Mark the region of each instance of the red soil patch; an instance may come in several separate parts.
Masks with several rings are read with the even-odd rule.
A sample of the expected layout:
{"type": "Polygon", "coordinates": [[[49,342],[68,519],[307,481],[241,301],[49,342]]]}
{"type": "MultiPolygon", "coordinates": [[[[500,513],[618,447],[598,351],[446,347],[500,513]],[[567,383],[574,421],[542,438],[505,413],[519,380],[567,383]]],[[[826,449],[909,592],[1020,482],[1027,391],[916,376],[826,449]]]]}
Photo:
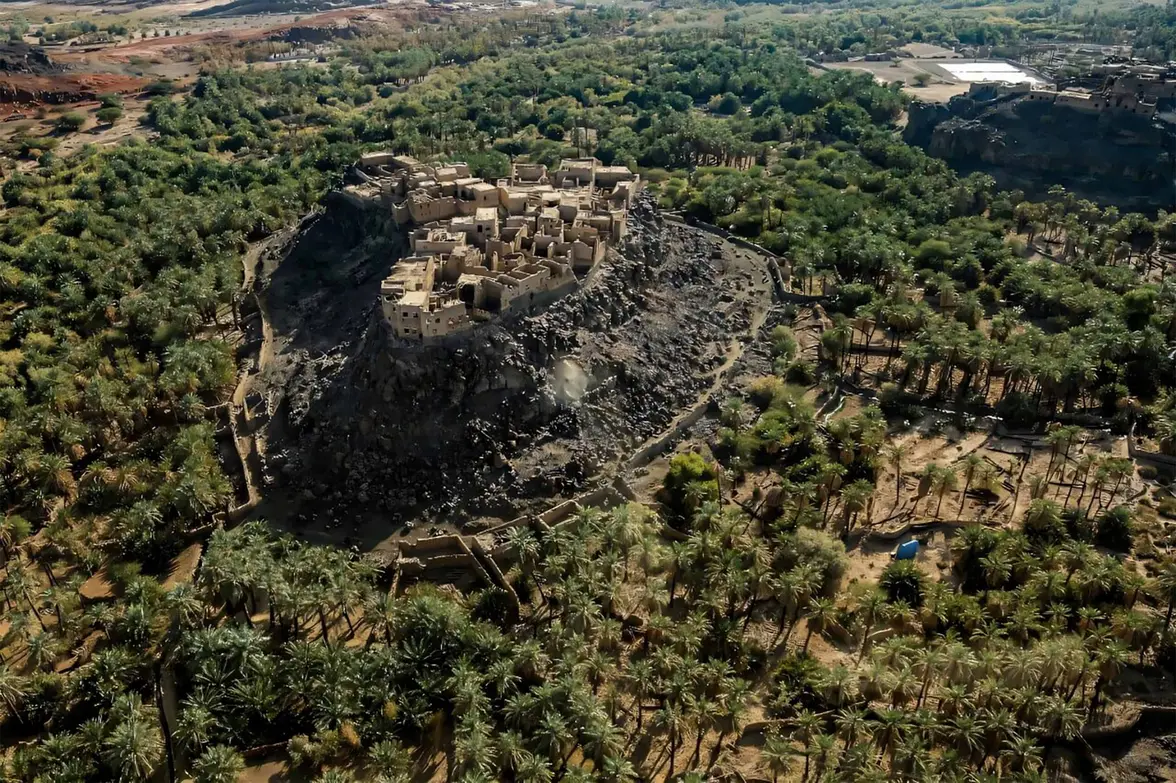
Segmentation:
{"type": "Polygon", "coordinates": [[[286,22],[249,28],[232,28],[165,37],[142,38],[117,45],[82,51],[55,53],[55,59],[66,62],[91,62],[97,59],[109,62],[127,62],[132,57],[149,57],[167,55],[169,59],[176,59],[174,52],[201,45],[228,45],[240,42],[258,40],[282,34],[295,27],[328,27],[341,26],[353,19],[367,19],[384,21],[386,15],[372,14],[372,8],[359,7],[334,10],[307,17],[296,22],[286,22]]]}
{"type": "Polygon", "coordinates": [[[0,105],[8,104],[13,110],[45,104],[63,104],[95,99],[99,94],[112,93],[128,94],[140,92],[147,84],[146,80],[135,77],[104,73],[67,73],[59,75],[43,76],[11,74],[0,77],[0,105]]]}

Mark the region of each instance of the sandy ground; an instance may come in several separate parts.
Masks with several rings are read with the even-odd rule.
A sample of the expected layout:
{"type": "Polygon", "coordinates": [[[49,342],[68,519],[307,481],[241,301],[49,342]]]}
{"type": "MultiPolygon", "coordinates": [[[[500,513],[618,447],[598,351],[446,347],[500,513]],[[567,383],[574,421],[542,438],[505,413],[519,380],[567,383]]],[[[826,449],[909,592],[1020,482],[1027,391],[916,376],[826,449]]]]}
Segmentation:
{"type": "MultiPolygon", "coordinates": [[[[58,156],[68,156],[86,145],[113,146],[144,132],[140,122],[146,111],[148,101],[144,98],[125,97],[123,101],[123,116],[112,124],[99,123],[93,114],[101,105],[96,101],[52,107],[38,111],[26,109],[29,118],[0,123],[0,142],[8,142],[20,134],[37,137],[52,137],[58,139],[58,144],[53,153],[58,156]],[[86,114],[86,122],[82,129],[76,132],[63,134],[56,130],[57,118],[68,112],[80,112],[86,114]]],[[[37,163],[32,160],[23,160],[18,163],[19,168],[33,168],[37,163]]],[[[0,110],[6,109],[19,111],[22,107],[0,106],[0,110]]]]}
{"type": "Polygon", "coordinates": [[[917,42],[912,42],[901,47],[901,50],[911,54],[914,58],[921,59],[957,59],[963,56],[951,49],[932,44],[917,42]]]}
{"type": "Polygon", "coordinates": [[[891,62],[870,62],[862,61],[839,63],[825,63],[826,67],[838,70],[851,70],[867,72],[873,75],[876,81],[885,84],[900,80],[904,82],[904,88],[909,94],[918,99],[931,102],[947,102],[953,96],[966,93],[969,87],[969,83],[956,80],[949,77],[930,60],[902,59],[891,62]],[[915,77],[920,73],[930,75],[933,79],[924,87],[920,87],[915,84],[915,77]]]}
{"type": "Polygon", "coordinates": [[[288,769],[285,761],[266,760],[262,762],[248,765],[239,778],[239,783],[292,783],[304,781],[305,777],[294,777],[288,769]]]}

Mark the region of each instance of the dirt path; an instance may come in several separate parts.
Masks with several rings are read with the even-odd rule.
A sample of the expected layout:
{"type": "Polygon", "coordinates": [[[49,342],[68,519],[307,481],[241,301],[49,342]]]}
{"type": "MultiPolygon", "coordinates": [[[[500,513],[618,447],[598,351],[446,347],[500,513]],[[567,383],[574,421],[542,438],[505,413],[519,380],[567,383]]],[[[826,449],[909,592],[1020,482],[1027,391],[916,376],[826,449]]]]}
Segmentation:
{"type": "MultiPolygon", "coordinates": [[[[726,348],[724,362],[708,374],[712,379],[712,383],[701,391],[695,401],[681,413],[662,431],[644,442],[629,455],[621,464],[625,470],[631,470],[649,463],[663,452],[670,441],[680,436],[700,419],[707,409],[713,396],[719,393],[727,382],[727,375],[742,356],[747,345],[754,341],[766,320],[771,304],[772,287],[766,257],[748,253],[748,257],[763,263],[763,279],[752,282],[747,298],[755,301],[751,309],[751,319],[746,333],[736,336],[726,348]]],[[[724,240],[725,245],[734,250],[734,245],[724,240]]]]}
{"type": "Polygon", "coordinates": [[[230,420],[234,443],[241,462],[248,500],[247,505],[252,508],[261,501],[261,457],[264,453],[264,440],[253,433],[252,415],[247,402],[256,378],[269,366],[273,358],[274,334],[264,294],[256,290],[256,271],[263,253],[279,244],[288,237],[288,232],[281,231],[253,245],[242,258],[243,270],[242,292],[247,297],[252,297],[257,307],[262,339],[256,361],[251,369],[244,363],[231,400],[230,420]]]}

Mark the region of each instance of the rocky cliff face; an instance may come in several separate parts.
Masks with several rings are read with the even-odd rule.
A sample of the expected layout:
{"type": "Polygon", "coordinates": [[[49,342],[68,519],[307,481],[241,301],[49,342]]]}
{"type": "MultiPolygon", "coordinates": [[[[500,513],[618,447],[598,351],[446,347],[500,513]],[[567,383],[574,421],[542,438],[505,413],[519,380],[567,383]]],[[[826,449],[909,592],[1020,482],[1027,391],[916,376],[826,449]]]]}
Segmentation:
{"type": "Polygon", "coordinates": [[[991,174],[1002,188],[1019,188],[1032,197],[1041,197],[1053,184],[1061,184],[1084,198],[1132,209],[1172,208],[1174,165],[1172,154],[1174,138],[1157,123],[1127,114],[1093,115],[1067,108],[1016,99],[981,103],[961,95],[946,106],[916,102],[911,106],[904,138],[963,171],[981,171],[991,174]]]}

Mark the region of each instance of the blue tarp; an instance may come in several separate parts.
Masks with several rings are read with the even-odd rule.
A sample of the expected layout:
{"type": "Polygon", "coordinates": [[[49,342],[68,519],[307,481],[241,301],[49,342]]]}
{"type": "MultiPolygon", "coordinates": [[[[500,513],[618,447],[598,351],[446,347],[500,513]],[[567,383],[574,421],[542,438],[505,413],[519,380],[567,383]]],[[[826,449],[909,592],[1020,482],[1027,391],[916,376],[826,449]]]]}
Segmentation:
{"type": "Polygon", "coordinates": [[[914,559],[919,551],[919,544],[917,540],[910,540],[899,545],[895,552],[895,559],[899,560],[914,559]]]}

